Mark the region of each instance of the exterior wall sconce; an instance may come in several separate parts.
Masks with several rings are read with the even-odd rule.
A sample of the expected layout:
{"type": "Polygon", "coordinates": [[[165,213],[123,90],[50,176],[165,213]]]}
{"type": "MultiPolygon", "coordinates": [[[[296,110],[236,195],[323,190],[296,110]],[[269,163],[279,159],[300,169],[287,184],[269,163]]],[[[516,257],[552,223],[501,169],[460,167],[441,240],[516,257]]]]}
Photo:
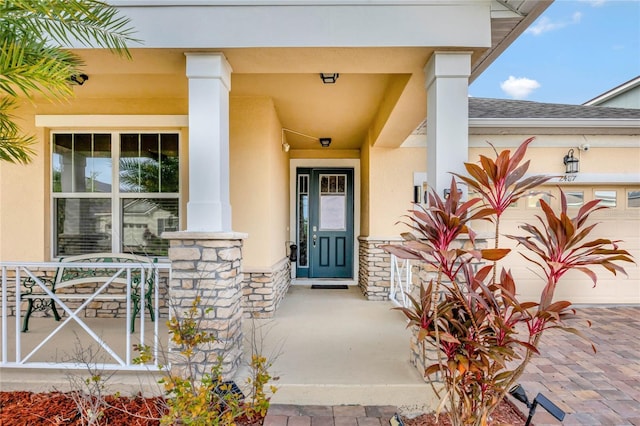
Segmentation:
{"type": "Polygon", "coordinates": [[[83,85],[89,78],[90,77],[86,74],[76,74],[69,77],[69,80],[74,83],[78,85],[83,85]]]}
{"type": "Polygon", "coordinates": [[[339,73],[320,73],[320,77],[323,83],[326,84],[335,84],[339,76],[339,73]]]}
{"type": "Polygon", "coordinates": [[[568,154],[564,156],[563,162],[566,168],[566,169],[565,173],[569,174],[573,173],[577,173],[579,170],[579,159],[574,157],[573,155],[575,150],[571,149],[566,153],[568,154]]]}
{"type": "Polygon", "coordinates": [[[331,143],[332,139],[330,138],[319,138],[319,141],[322,147],[325,148],[329,147],[331,143]]]}

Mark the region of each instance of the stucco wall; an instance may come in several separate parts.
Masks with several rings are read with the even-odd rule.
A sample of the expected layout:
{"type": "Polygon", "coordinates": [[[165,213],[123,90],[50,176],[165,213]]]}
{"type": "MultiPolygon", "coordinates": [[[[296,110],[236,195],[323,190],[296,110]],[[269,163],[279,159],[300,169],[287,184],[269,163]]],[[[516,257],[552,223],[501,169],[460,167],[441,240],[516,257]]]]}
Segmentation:
{"type": "Polygon", "coordinates": [[[235,231],[248,233],[249,237],[245,242],[243,249],[243,265],[244,269],[270,268],[286,255],[285,244],[288,239],[288,208],[289,204],[288,183],[288,154],[281,150],[281,127],[271,99],[262,97],[232,97],[230,104],[230,138],[232,142],[230,148],[231,200],[233,220],[231,225],[235,231]]]}
{"type": "Polygon", "coordinates": [[[369,166],[369,229],[368,236],[380,237],[396,236],[407,229],[403,226],[394,224],[412,207],[413,197],[413,173],[424,171],[426,167],[426,149],[420,148],[405,148],[399,149],[377,148],[371,148],[369,166]]]}
{"type": "MultiPolygon", "coordinates": [[[[35,153],[31,163],[26,166],[0,161],[0,260],[7,261],[25,260],[30,261],[41,261],[45,254],[47,238],[42,237],[48,233],[48,184],[47,175],[48,166],[45,145],[40,142],[33,146],[35,153]]],[[[44,131],[35,131],[32,106],[20,109],[19,113],[22,119],[18,121],[22,129],[27,133],[37,135],[40,141],[44,138],[44,131]]]]}

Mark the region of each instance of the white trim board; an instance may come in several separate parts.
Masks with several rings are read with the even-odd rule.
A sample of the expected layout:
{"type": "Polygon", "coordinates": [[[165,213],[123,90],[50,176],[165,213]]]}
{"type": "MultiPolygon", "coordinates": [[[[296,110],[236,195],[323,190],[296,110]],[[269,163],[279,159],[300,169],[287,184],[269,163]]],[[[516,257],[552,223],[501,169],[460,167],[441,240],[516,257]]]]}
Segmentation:
{"type": "Polygon", "coordinates": [[[49,128],[99,128],[103,127],[114,128],[139,128],[143,127],[164,128],[181,128],[188,127],[188,115],[35,115],[35,126],[49,128]]]}

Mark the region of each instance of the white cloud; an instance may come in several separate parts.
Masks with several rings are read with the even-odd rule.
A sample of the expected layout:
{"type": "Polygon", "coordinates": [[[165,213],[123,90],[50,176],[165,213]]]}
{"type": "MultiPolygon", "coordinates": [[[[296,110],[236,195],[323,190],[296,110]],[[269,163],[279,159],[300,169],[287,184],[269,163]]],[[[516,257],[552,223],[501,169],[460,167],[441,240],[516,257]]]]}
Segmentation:
{"type": "Polygon", "coordinates": [[[501,83],[500,86],[503,91],[510,96],[515,99],[523,99],[530,95],[533,91],[541,86],[537,81],[529,79],[525,77],[517,78],[513,76],[509,76],[509,78],[501,83]]]}
{"type": "Polygon", "coordinates": [[[582,2],[588,3],[593,7],[599,7],[603,5],[604,5],[607,0],[578,0],[582,2]]]}
{"type": "Polygon", "coordinates": [[[569,21],[561,21],[555,22],[551,21],[548,17],[544,16],[537,21],[525,31],[536,36],[547,32],[557,30],[573,24],[578,24],[581,20],[582,16],[582,12],[575,12],[569,21]]]}

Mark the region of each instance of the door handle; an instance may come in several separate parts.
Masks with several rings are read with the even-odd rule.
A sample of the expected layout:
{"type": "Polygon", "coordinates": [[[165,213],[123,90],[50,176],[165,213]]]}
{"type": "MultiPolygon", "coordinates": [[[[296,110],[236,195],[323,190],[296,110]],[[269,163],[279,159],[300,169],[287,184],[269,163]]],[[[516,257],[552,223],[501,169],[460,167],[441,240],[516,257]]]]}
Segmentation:
{"type": "Polygon", "coordinates": [[[317,247],[316,246],[317,235],[315,234],[313,234],[312,239],[313,243],[313,247],[317,247]]]}

